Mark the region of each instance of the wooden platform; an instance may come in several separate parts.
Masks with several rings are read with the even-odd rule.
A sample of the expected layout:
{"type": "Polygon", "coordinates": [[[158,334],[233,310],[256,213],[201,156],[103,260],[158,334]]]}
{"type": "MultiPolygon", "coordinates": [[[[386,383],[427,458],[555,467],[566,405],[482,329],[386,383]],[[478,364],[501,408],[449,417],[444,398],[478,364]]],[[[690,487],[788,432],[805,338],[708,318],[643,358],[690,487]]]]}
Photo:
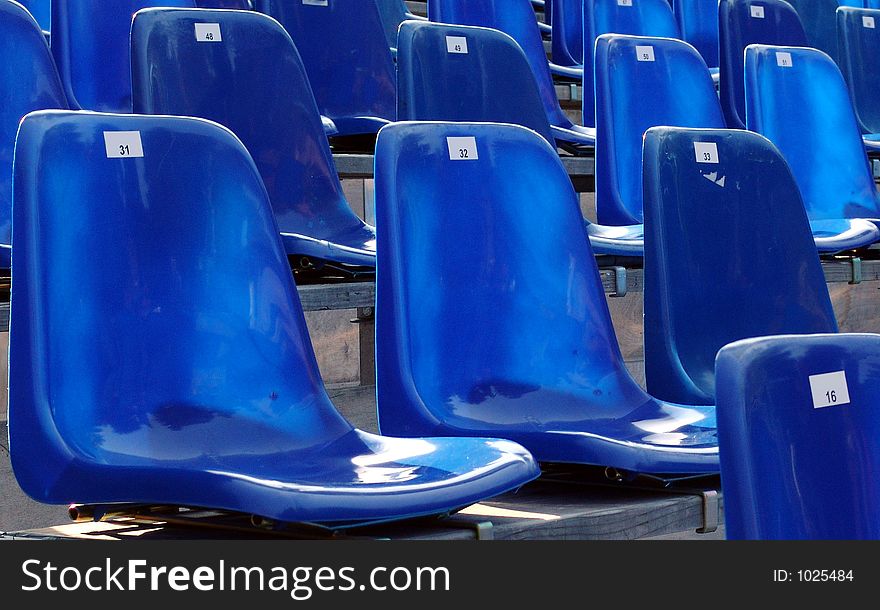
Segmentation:
{"type": "Polygon", "coordinates": [[[212,511],[196,511],[189,513],[153,512],[143,511],[140,517],[118,517],[102,522],[69,523],[47,528],[2,534],[0,537],[16,539],[92,539],[112,540],[141,539],[218,539],[247,538],[340,539],[453,540],[477,539],[518,540],[621,540],[653,538],[716,539],[723,537],[720,495],[715,489],[697,489],[674,492],[581,484],[570,481],[541,480],[512,493],[467,508],[450,517],[425,519],[346,530],[336,532],[318,527],[292,526],[274,529],[254,526],[249,516],[224,514],[212,511]]]}

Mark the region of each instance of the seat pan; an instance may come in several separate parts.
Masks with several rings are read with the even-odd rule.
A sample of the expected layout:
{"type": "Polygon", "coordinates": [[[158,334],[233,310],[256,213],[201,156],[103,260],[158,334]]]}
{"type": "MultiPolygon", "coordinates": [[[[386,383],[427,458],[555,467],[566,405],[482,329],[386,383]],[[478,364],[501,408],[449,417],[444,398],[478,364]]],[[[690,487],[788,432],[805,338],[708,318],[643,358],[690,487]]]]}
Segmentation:
{"type": "Polygon", "coordinates": [[[285,250],[288,256],[306,256],[350,265],[375,267],[376,243],[375,233],[372,228],[366,225],[341,234],[335,234],[325,239],[319,239],[299,234],[283,233],[281,235],[285,250]]]}
{"type": "Polygon", "coordinates": [[[336,127],[336,133],[334,134],[339,136],[352,135],[373,134],[378,132],[383,127],[392,121],[378,117],[364,116],[331,116],[329,118],[336,127]]]}
{"type": "Polygon", "coordinates": [[[551,125],[551,130],[555,138],[562,141],[567,142],[586,147],[594,147],[596,139],[595,129],[572,124],[565,127],[555,125],[551,125]]]}
{"type": "Polygon", "coordinates": [[[11,246],[6,244],[0,244],[0,269],[11,269],[11,246]]]}
{"type": "Polygon", "coordinates": [[[594,253],[599,254],[622,256],[643,256],[644,250],[644,225],[609,226],[586,222],[587,231],[594,253]]]}
{"type": "MultiPolygon", "coordinates": [[[[493,439],[407,439],[385,438],[354,429],[323,445],[282,451],[255,452],[252,441],[239,453],[162,459],[114,453],[111,464],[81,457],[72,461],[59,485],[39,499],[45,502],[74,502],[87,504],[138,503],[202,506],[247,513],[284,521],[333,523],[373,521],[445,513],[498,493],[506,492],[539,475],[538,468],[526,450],[508,441],[493,439]],[[78,480],[76,488],[66,489],[63,482],[78,480]]],[[[152,444],[144,449],[154,452],[154,429],[146,430],[144,441],[152,444]]],[[[125,446],[137,452],[138,442],[128,438],[125,446]]]]}
{"type": "Polygon", "coordinates": [[[559,76],[572,79],[579,80],[583,79],[583,67],[570,67],[557,64],[551,62],[549,65],[551,73],[555,76],[559,76]]]}
{"type": "Polygon", "coordinates": [[[811,220],[810,225],[818,251],[824,253],[835,252],[865,247],[880,240],[880,231],[873,221],[866,219],[828,219],[826,220],[811,220]]]}

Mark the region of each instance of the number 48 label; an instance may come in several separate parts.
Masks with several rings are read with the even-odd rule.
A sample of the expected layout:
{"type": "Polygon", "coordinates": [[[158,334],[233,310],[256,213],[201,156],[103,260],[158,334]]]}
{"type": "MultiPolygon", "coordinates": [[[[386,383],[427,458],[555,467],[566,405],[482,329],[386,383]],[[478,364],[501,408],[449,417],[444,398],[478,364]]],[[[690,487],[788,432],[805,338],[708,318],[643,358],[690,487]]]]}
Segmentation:
{"type": "Polygon", "coordinates": [[[839,371],[828,373],[809,376],[809,380],[814,408],[818,409],[833,406],[845,405],[850,403],[850,399],[845,371],[839,371]]]}
{"type": "Polygon", "coordinates": [[[219,23],[198,23],[194,24],[196,40],[200,42],[222,42],[222,37],[219,23]]]}
{"type": "Polygon", "coordinates": [[[478,160],[478,152],[475,137],[447,137],[447,142],[450,159],[455,161],[474,160],[478,160]]]}
{"type": "Polygon", "coordinates": [[[105,145],[107,158],[139,158],[144,157],[141,135],[139,131],[105,131],[104,134],[105,145]]]}

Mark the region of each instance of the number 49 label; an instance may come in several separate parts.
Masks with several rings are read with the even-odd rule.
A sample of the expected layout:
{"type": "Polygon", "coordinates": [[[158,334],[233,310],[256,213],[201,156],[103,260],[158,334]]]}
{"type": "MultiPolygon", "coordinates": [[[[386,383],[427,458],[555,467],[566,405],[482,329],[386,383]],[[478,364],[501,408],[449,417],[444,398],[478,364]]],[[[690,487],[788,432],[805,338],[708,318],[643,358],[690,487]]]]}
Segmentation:
{"type": "Polygon", "coordinates": [[[451,54],[468,54],[468,45],[466,37],[450,36],[446,37],[447,52],[451,54]]]}
{"type": "Polygon", "coordinates": [[[197,41],[202,42],[222,42],[222,37],[219,23],[195,23],[195,36],[197,41]]]}
{"type": "Polygon", "coordinates": [[[447,137],[447,142],[450,159],[455,161],[474,160],[478,160],[478,152],[475,137],[447,137]]]}
{"type": "Polygon", "coordinates": [[[104,134],[105,145],[107,158],[139,158],[144,157],[144,154],[140,131],[105,131],[104,134]]]}
{"type": "Polygon", "coordinates": [[[845,371],[838,371],[824,374],[813,375],[809,377],[812,399],[814,408],[818,409],[833,406],[845,405],[850,403],[850,399],[845,371]]]}

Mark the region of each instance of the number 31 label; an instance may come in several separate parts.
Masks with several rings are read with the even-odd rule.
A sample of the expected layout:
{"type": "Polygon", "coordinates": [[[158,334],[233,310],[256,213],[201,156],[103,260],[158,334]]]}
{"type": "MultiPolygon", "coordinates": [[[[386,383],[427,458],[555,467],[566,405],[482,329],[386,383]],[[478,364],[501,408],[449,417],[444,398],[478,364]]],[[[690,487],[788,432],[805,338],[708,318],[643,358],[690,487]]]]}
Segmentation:
{"type": "Polygon", "coordinates": [[[104,134],[105,145],[107,158],[140,158],[144,157],[141,135],[140,131],[105,131],[104,134]]]}
{"type": "Polygon", "coordinates": [[[478,152],[475,137],[448,137],[447,142],[450,159],[455,161],[474,160],[478,160],[478,152]]]}
{"type": "Polygon", "coordinates": [[[813,375],[809,377],[813,405],[816,409],[828,407],[849,404],[850,400],[845,371],[839,371],[823,374],[813,375]]]}

